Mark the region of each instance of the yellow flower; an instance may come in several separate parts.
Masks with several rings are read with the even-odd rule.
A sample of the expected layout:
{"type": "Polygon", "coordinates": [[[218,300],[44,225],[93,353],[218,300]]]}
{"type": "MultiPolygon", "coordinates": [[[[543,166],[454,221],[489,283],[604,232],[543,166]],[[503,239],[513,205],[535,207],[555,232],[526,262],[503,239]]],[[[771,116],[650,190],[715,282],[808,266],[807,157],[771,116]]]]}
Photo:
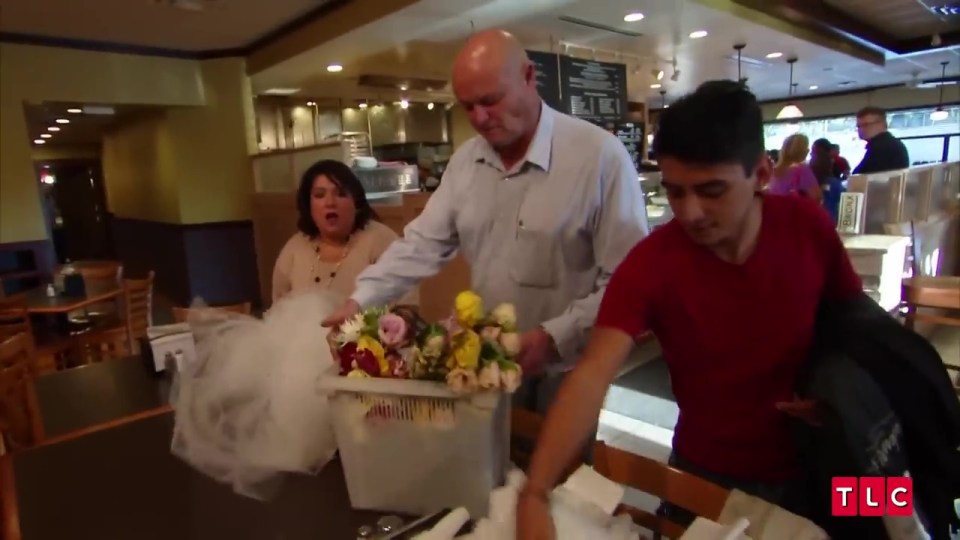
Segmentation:
{"type": "Polygon", "coordinates": [[[454,338],[453,345],[452,356],[456,367],[466,370],[476,370],[478,366],[481,348],[481,340],[479,335],[475,332],[471,330],[466,330],[454,338]]]}
{"type": "Polygon", "coordinates": [[[357,351],[369,350],[374,356],[377,361],[380,371],[380,376],[388,376],[390,372],[390,368],[389,363],[386,359],[385,354],[385,350],[378,340],[369,336],[364,335],[359,338],[357,342],[357,351]]]}
{"type": "Polygon", "coordinates": [[[484,316],[484,311],[482,299],[477,294],[472,291],[463,291],[456,296],[455,301],[455,309],[457,320],[462,327],[471,328],[477,324],[484,316]]]}

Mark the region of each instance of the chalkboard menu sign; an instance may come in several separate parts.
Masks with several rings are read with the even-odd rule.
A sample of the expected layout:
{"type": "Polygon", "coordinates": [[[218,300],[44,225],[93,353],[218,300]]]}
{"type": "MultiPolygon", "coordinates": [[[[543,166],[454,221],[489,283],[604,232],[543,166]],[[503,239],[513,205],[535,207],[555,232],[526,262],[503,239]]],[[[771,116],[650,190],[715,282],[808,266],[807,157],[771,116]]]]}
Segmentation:
{"type": "Polygon", "coordinates": [[[560,70],[561,92],[564,105],[562,110],[574,116],[594,120],[621,120],[627,115],[627,77],[625,65],[561,56],[561,66],[560,70]]]}
{"type": "Polygon", "coordinates": [[[535,67],[536,71],[537,86],[540,96],[547,105],[556,110],[564,110],[560,95],[560,69],[558,63],[558,54],[535,51],[527,51],[528,56],[535,67]]]}

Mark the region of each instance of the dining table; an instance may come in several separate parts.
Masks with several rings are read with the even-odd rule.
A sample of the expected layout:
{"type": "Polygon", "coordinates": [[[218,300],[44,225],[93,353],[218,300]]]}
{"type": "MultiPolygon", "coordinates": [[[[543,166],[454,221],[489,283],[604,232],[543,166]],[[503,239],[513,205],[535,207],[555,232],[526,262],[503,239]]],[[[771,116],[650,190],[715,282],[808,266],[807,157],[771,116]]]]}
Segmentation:
{"type": "Polygon", "coordinates": [[[47,437],[36,446],[0,457],[0,520],[5,540],[118,540],[187,539],[278,540],[355,539],[360,526],[375,524],[385,512],[355,510],[351,506],[340,461],[335,458],[315,474],[287,474],[273,498],[258,500],[234,493],[233,489],[204,475],[170,452],[175,420],[174,411],[167,402],[171,383],[170,375],[153,373],[140,358],[135,357],[77,368],[39,377],[35,382],[36,397],[47,437]]]}
{"type": "Polygon", "coordinates": [[[119,283],[111,280],[86,280],[84,293],[80,295],[69,295],[59,292],[52,296],[48,295],[45,287],[39,287],[26,291],[21,295],[27,310],[31,315],[63,315],[93,305],[118,299],[122,295],[123,291],[119,283]]]}

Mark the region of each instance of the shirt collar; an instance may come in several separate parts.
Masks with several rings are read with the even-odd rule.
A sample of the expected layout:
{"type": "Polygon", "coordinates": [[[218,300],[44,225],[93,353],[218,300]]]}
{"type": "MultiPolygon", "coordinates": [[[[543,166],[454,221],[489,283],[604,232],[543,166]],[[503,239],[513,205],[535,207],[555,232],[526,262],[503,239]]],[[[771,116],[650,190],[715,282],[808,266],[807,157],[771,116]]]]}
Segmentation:
{"type": "MultiPolygon", "coordinates": [[[[553,128],[555,111],[541,101],[541,111],[537,129],[529,146],[525,157],[519,164],[530,163],[540,168],[545,172],[549,172],[551,161],[553,128]]],[[[481,138],[481,146],[477,161],[502,167],[502,162],[492,147],[486,141],[481,138]]]]}

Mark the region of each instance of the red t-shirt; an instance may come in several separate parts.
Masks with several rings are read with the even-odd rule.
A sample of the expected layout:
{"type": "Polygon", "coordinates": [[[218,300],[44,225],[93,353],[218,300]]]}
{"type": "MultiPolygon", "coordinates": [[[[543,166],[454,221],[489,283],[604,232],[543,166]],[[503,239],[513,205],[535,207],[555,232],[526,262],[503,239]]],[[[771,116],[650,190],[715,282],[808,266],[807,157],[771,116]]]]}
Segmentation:
{"type": "Polygon", "coordinates": [[[635,337],[650,329],[660,341],[680,413],[675,430],[674,449],[681,457],[706,470],[744,480],[775,481],[790,479],[798,473],[795,450],[787,416],[775,408],[776,402],[792,400],[798,367],[806,360],[813,336],[816,309],[821,298],[849,299],[862,291],[862,285],[826,212],[805,197],[763,196],[761,229],[755,250],[743,265],[729,264],[691,241],[675,220],[663,226],[635,246],[614,273],[603,298],[596,325],[619,329],[635,337]]]}

